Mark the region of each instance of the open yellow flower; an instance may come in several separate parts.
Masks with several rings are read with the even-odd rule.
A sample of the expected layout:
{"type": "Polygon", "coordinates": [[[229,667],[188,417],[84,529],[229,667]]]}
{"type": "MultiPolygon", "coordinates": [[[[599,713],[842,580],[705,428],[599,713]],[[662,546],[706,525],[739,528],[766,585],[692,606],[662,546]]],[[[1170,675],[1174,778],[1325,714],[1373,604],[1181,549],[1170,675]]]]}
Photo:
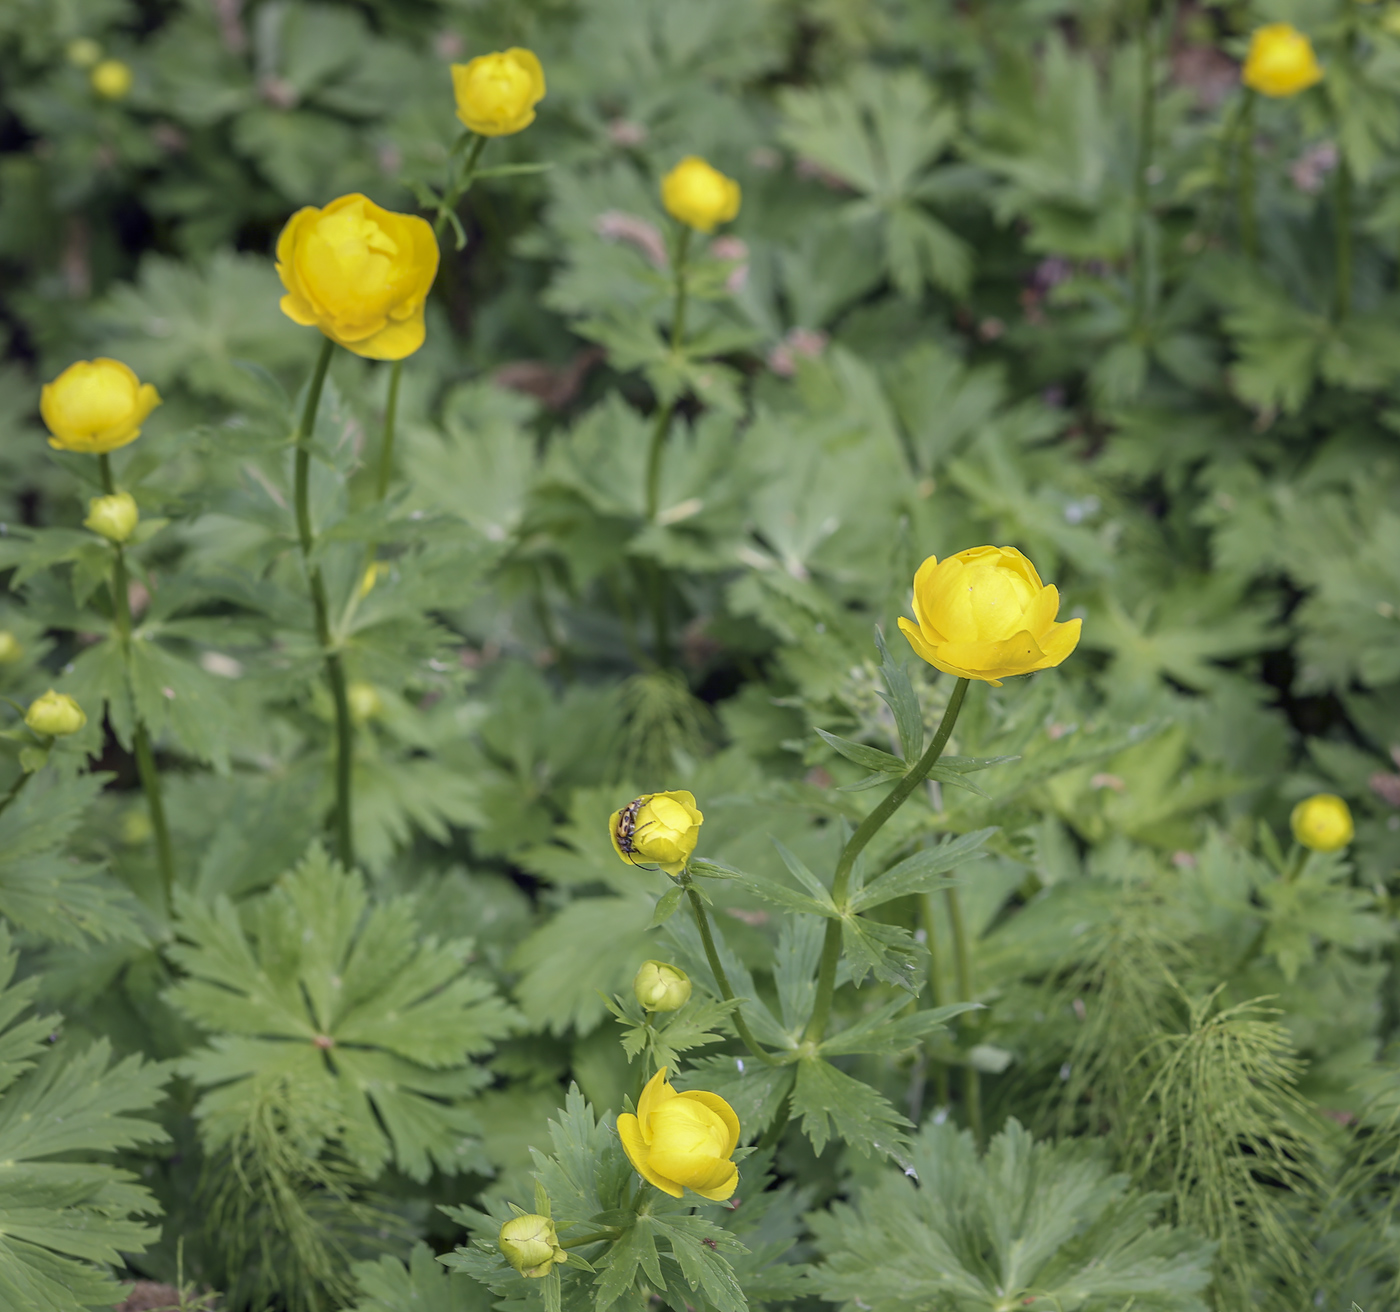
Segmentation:
{"type": "Polygon", "coordinates": [[[1340,796],[1325,793],[1311,796],[1298,803],[1291,813],[1290,822],[1294,837],[1302,846],[1311,850],[1326,853],[1340,850],[1350,844],[1354,836],[1354,823],[1347,803],[1340,796]]]}
{"type": "Polygon", "coordinates": [[[678,875],[689,860],[698,840],[698,830],[704,819],[691,792],[683,790],[643,795],[611,815],[609,825],[610,838],[619,857],[630,864],[655,864],[672,876],[678,875]]]}
{"type": "Polygon", "coordinates": [[[491,137],[515,134],[528,126],[535,120],[534,106],[547,94],[541,61],[530,50],[517,47],[478,57],[463,65],[453,65],[451,69],[458,117],[468,129],[483,136],[491,137]]]}
{"type": "Polygon", "coordinates": [[[42,388],[40,407],[43,420],[51,432],[50,443],[53,448],[101,455],[124,446],[140,435],[142,423],[161,400],[154,386],[142,383],[128,365],[113,359],[102,357],[89,361],[77,361],[42,388]]]}
{"type": "Polygon", "coordinates": [[[1288,23],[1276,23],[1262,26],[1253,33],[1242,73],[1242,80],[1246,86],[1265,95],[1277,98],[1290,97],[1318,83],[1324,75],[1308,37],[1288,23]]]}
{"type": "Polygon", "coordinates": [[[703,1091],[677,1092],[665,1079],[667,1068],[663,1066],[645,1087],[638,1101],[636,1116],[623,1113],[617,1120],[618,1134],[629,1160],[644,1179],[674,1197],[681,1197],[686,1187],[712,1201],[724,1201],[732,1195],[738,1183],[738,1168],[730,1159],[740,1138],[740,1124],[731,1106],[717,1094],[703,1091]]]}
{"type": "Polygon", "coordinates": [[[276,268],[287,291],[279,306],[296,323],[316,327],[333,341],[360,356],[380,360],[401,360],[416,351],[425,339],[424,307],[438,268],[439,248],[431,226],[422,218],[383,209],[358,192],[334,200],[324,208],[305,207],[291,217],[278,239],[276,268]]]}
{"type": "Polygon", "coordinates": [[[917,655],[943,672],[1000,686],[1001,679],[1059,665],[1074,650],[1080,638],[1081,620],[1055,623],[1059,605],[1058,589],[1043,584],[1033,564],[1015,548],[986,546],[962,551],[941,561],[931,555],[915,575],[913,605],[916,623],[900,617],[898,623],[917,655]]]}
{"type": "Polygon", "coordinates": [[[680,161],[662,180],[661,191],[663,204],[668,213],[681,222],[704,233],[711,233],[717,225],[730,221],[738,214],[741,202],[740,185],[699,157],[689,156],[680,161]]]}

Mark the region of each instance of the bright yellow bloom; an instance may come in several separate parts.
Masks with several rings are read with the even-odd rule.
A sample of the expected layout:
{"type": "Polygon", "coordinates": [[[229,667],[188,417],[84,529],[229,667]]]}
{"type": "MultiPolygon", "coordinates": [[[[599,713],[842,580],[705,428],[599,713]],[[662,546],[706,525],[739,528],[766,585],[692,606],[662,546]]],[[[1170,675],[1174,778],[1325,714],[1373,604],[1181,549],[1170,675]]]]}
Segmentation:
{"type": "Polygon", "coordinates": [[[14,634],[7,630],[0,630],[0,664],[10,664],[19,661],[23,654],[23,647],[14,634]]]}
{"type": "Polygon", "coordinates": [[[42,388],[40,408],[43,419],[51,433],[50,444],[54,448],[96,454],[106,453],[126,445],[140,435],[142,422],[162,400],[153,385],[141,383],[136,375],[126,364],[106,357],[75,363],[42,388]]]}
{"type": "Polygon", "coordinates": [[[931,555],[918,569],[914,582],[913,607],[916,623],[900,618],[898,623],[917,655],[941,671],[999,686],[1001,679],[1059,665],[1073,651],[1080,638],[1081,620],[1055,623],[1059,605],[1057,588],[1044,585],[1032,563],[1016,549],[987,546],[965,550],[940,561],[931,555]]]}
{"type": "Polygon", "coordinates": [[[699,156],[688,156],[680,161],[662,180],[661,193],[663,204],[668,213],[681,222],[704,233],[711,233],[717,225],[730,221],[738,214],[741,202],[741,192],[739,184],[714,168],[699,156]]]}
{"type": "Polygon", "coordinates": [[[299,324],[317,327],[327,337],[356,354],[371,359],[400,360],[415,352],[425,340],[424,307],[438,268],[439,248],[431,226],[422,218],[384,210],[359,193],[343,196],[321,209],[306,206],[291,217],[278,239],[276,268],[287,291],[279,304],[285,314],[299,324]]]}
{"type": "Polygon", "coordinates": [[[693,984],[686,973],[674,966],[650,959],[642,965],[634,979],[634,993],[638,1001],[645,1009],[655,1012],[667,1012],[679,1009],[690,999],[693,984]]]}
{"type": "Polygon", "coordinates": [[[134,77],[129,66],[119,60],[109,59],[97,64],[92,70],[90,77],[93,88],[102,97],[113,100],[123,99],[130,91],[134,77]]]}
{"type": "Polygon", "coordinates": [[[740,1124],[731,1106],[717,1094],[701,1091],[676,1092],[665,1080],[666,1067],[662,1067],[645,1087],[638,1102],[637,1115],[623,1114],[616,1119],[619,1137],[630,1161],[644,1179],[674,1197],[681,1197],[685,1187],[712,1201],[724,1201],[732,1195],[738,1183],[738,1168],[730,1159],[740,1138],[740,1124]]]}
{"type": "Polygon", "coordinates": [[[30,705],[25,716],[25,724],[36,734],[56,737],[77,733],[86,723],[88,718],[73,698],[50,689],[30,705]]]}
{"type": "Polygon", "coordinates": [[[127,542],[139,521],[139,510],[133,497],[124,491],[112,494],[93,498],[89,502],[89,513],[84,522],[85,527],[117,544],[127,542]]]}
{"type": "Polygon", "coordinates": [[[703,816],[696,806],[693,794],[682,790],[643,795],[610,816],[609,829],[614,849],[622,859],[630,864],[655,864],[672,876],[678,875],[684,868],[695,848],[703,816]]]}
{"type": "Polygon", "coordinates": [[[567,1262],[567,1254],[559,1244],[555,1227],[551,1219],[537,1214],[521,1214],[504,1223],[499,1234],[498,1247],[511,1266],[526,1278],[541,1278],[548,1275],[553,1265],[567,1262]]]}
{"type": "Polygon", "coordinates": [[[1324,75],[1309,39],[1290,24],[1276,23],[1260,27],[1253,33],[1242,74],[1242,80],[1246,86],[1267,96],[1279,98],[1292,96],[1318,83],[1324,75]]]}
{"type": "Polygon", "coordinates": [[[1291,813],[1290,822],[1294,837],[1303,847],[1320,852],[1332,852],[1348,846],[1354,836],[1354,823],[1347,803],[1337,795],[1324,793],[1314,795],[1298,803],[1291,813]]]}
{"type": "Polygon", "coordinates": [[[468,129],[482,136],[492,137],[515,134],[528,126],[535,120],[534,106],[547,94],[541,62],[531,51],[517,47],[478,57],[463,65],[452,65],[451,70],[458,118],[468,129]]]}

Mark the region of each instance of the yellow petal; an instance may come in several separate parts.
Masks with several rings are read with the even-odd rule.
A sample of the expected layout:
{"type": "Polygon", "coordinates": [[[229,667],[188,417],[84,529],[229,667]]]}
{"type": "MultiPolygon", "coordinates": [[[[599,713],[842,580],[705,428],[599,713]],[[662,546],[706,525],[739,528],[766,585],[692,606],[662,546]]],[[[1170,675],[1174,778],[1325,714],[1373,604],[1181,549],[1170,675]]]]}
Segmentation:
{"type": "Polygon", "coordinates": [[[935,654],[935,649],[926,642],[919,628],[904,617],[900,617],[897,622],[900,629],[915,652],[921,659],[937,667],[937,660],[935,654]]]}
{"type": "Polygon", "coordinates": [[[659,1175],[648,1164],[649,1150],[642,1136],[637,1117],[623,1112],[617,1119],[617,1127],[619,1138],[631,1164],[644,1179],[671,1196],[679,1198],[683,1193],[683,1187],[659,1175]]]}
{"type": "Polygon", "coordinates": [[[930,578],[921,598],[924,624],[940,633],[950,642],[976,642],[982,639],[973,608],[973,589],[969,566],[960,556],[946,558],[930,578]]]}
{"type": "Polygon", "coordinates": [[[708,1091],[693,1090],[681,1092],[676,1096],[697,1101],[712,1111],[724,1122],[728,1135],[727,1146],[724,1151],[725,1158],[731,1155],[738,1144],[741,1132],[740,1124],[736,1114],[726,1100],[719,1095],[708,1091]]]}
{"type": "Polygon", "coordinates": [[[645,1086],[639,1098],[637,1114],[642,1126],[643,1135],[647,1142],[651,1143],[651,1134],[649,1124],[651,1114],[662,1105],[677,1096],[675,1090],[665,1080],[668,1067],[662,1066],[645,1086]]]}
{"type": "Polygon", "coordinates": [[[731,1162],[727,1164],[729,1169],[727,1177],[708,1188],[697,1188],[691,1186],[695,1192],[712,1201],[726,1201],[732,1196],[738,1184],[739,1174],[737,1166],[731,1162]]]}
{"type": "Polygon", "coordinates": [[[1060,665],[1076,648],[1080,639],[1082,622],[1078,617],[1060,624],[1053,625],[1048,632],[1040,636],[1040,644],[1045,654],[1043,662],[1039,668],[1048,668],[1060,665]]]}

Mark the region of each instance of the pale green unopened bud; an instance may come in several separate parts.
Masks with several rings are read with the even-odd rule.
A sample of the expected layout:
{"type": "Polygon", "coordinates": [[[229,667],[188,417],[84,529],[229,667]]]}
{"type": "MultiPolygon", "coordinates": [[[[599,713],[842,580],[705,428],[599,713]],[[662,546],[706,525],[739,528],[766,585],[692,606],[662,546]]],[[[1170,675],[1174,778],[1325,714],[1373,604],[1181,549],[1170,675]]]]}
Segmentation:
{"type": "Polygon", "coordinates": [[[14,634],[6,630],[0,630],[0,664],[10,664],[19,661],[24,653],[22,645],[14,634]]]}
{"type": "Polygon", "coordinates": [[[690,998],[692,987],[689,977],[677,967],[654,960],[648,960],[642,965],[634,979],[634,992],[639,1003],[648,1010],[662,1012],[674,1011],[682,1007],[690,998]]]}
{"type": "Polygon", "coordinates": [[[383,700],[374,685],[364,681],[354,681],[347,687],[347,699],[352,720],[356,723],[364,723],[381,715],[383,711],[383,700]]]}
{"type": "Polygon", "coordinates": [[[505,1223],[500,1231],[499,1248],[511,1266],[527,1278],[540,1278],[548,1275],[553,1264],[567,1262],[567,1254],[559,1245],[554,1225],[551,1219],[537,1214],[522,1214],[505,1223]]]}
{"type": "Polygon", "coordinates": [[[55,737],[77,733],[86,723],[88,718],[74,699],[51,689],[33,702],[25,715],[25,723],[36,734],[55,737]]]}
{"type": "Polygon", "coordinates": [[[83,524],[87,527],[115,544],[125,543],[131,536],[139,520],[139,510],[133,497],[124,491],[113,494],[92,498],[89,503],[89,513],[83,524]]]}
{"type": "Polygon", "coordinates": [[[87,69],[98,63],[102,57],[102,47],[92,38],[77,38],[67,43],[66,54],[69,62],[80,68],[87,69]]]}

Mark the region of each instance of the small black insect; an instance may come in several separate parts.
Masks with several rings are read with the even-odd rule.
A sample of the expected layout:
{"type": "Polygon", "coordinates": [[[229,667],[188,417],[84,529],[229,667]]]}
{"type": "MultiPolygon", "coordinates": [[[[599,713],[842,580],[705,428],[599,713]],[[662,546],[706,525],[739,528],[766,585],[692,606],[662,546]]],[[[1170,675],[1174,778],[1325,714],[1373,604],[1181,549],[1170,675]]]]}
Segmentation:
{"type": "Polygon", "coordinates": [[[632,802],[619,813],[615,831],[618,848],[633,864],[637,864],[634,854],[637,850],[634,841],[637,835],[637,818],[643,806],[648,799],[640,796],[632,802]]]}

